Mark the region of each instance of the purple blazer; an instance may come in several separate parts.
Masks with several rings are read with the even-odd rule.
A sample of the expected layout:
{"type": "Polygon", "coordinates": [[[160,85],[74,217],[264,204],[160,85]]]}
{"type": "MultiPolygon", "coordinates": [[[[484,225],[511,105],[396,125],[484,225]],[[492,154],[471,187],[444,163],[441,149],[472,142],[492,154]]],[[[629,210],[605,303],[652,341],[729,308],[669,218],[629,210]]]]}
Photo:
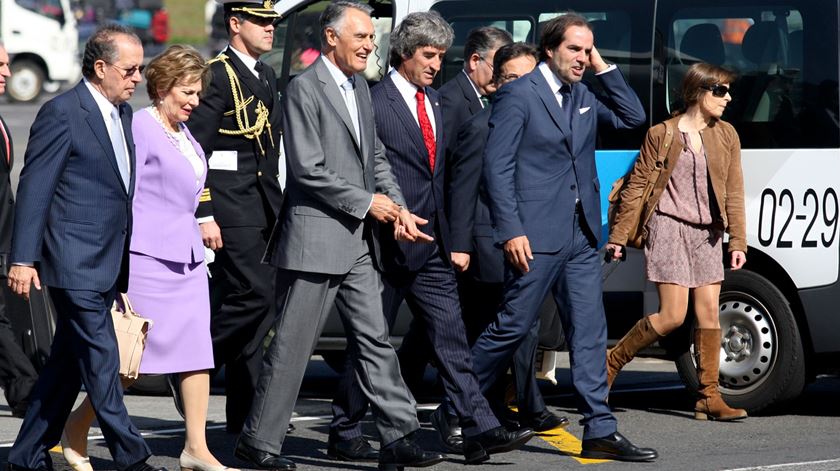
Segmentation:
{"type": "Polygon", "coordinates": [[[183,263],[192,263],[204,260],[204,248],[195,214],[207,173],[207,166],[202,149],[186,129],[186,134],[204,165],[204,172],[197,184],[192,165],[169,140],[161,126],[146,108],[134,114],[132,125],[136,151],[136,180],[133,207],[134,223],[130,246],[131,251],[164,260],[183,263]]]}

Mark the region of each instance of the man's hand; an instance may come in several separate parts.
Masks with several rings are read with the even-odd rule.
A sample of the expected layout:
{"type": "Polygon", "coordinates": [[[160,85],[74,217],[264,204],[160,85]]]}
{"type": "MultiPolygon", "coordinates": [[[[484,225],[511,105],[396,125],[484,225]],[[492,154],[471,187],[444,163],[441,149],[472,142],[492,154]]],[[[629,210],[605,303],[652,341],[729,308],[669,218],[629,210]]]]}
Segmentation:
{"type": "Polygon", "coordinates": [[[369,210],[368,214],[381,223],[389,223],[397,220],[400,216],[400,206],[395,203],[387,195],[376,193],[378,194],[374,194],[372,204],[369,210]]]}
{"type": "Polygon", "coordinates": [[[746,262],[746,257],[744,251],[731,251],[731,270],[737,270],[743,267],[746,262]]]}
{"type": "Polygon", "coordinates": [[[199,224],[201,233],[202,240],[205,246],[215,251],[223,247],[223,243],[219,226],[214,220],[199,224]]]}
{"type": "Polygon", "coordinates": [[[509,263],[510,263],[522,273],[528,273],[529,269],[528,260],[534,260],[527,236],[518,236],[507,241],[504,245],[504,252],[509,263]]]}
{"type": "Polygon", "coordinates": [[[470,262],[471,257],[469,253],[459,252],[451,252],[451,261],[454,266],[458,272],[464,272],[468,269],[470,262]]]}
{"type": "Polygon", "coordinates": [[[589,59],[590,65],[593,69],[595,73],[599,73],[607,69],[610,66],[603,59],[596,47],[593,46],[590,55],[589,59]]]}
{"type": "Polygon", "coordinates": [[[397,241],[418,242],[429,243],[435,241],[432,237],[424,233],[417,228],[418,225],[425,225],[429,221],[411,213],[403,207],[398,214],[398,219],[394,223],[394,236],[397,241]]]}
{"type": "Polygon", "coordinates": [[[15,265],[10,268],[8,278],[8,287],[16,294],[23,297],[27,301],[29,300],[30,286],[34,283],[36,289],[41,291],[41,285],[37,271],[34,267],[22,266],[15,265]]]}

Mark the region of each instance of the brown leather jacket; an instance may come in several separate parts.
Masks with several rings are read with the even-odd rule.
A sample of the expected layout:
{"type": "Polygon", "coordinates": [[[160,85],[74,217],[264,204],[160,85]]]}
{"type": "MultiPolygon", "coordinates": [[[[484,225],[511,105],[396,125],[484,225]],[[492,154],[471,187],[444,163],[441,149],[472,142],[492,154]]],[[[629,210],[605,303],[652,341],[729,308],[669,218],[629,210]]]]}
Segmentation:
{"type": "MultiPolygon", "coordinates": [[[[740,140],[733,126],[726,122],[718,120],[701,132],[712,189],[717,207],[710,208],[715,218],[713,224],[729,233],[729,251],[747,251],[743,177],[740,154],[740,140]]],[[[675,138],[667,153],[661,179],[653,189],[651,196],[643,209],[641,199],[649,176],[654,170],[659,150],[666,136],[666,123],[661,123],[649,129],[627,184],[621,195],[621,202],[609,235],[609,243],[626,246],[629,229],[643,216],[647,222],[655,209],[683,149],[680,139],[675,138]]],[[[679,116],[668,120],[671,129],[676,133],[679,116]]]]}

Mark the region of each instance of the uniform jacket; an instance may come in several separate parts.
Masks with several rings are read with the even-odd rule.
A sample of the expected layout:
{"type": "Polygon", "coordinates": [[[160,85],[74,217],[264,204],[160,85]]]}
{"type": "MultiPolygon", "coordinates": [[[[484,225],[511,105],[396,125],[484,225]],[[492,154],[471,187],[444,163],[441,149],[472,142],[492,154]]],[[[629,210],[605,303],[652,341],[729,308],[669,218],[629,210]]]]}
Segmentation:
{"type": "Polygon", "coordinates": [[[204,260],[204,249],[195,215],[207,172],[203,152],[188,130],[184,131],[204,164],[204,171],[197,185],[194,169],[191,164],[171,142],[158,122],[146,109],[135,114],[132,125],[136,146],[136,188],[133,205],[134,226],[130,247],[131,251],[169,261],[184,263],[193,263],[204,260]]]}
{"type": "Polygon", "coordinates": [[[257,122],[257,102],[261,100],[269,110],[270,129],[266,128],[260,139],[264,156],[256,139],[248,139],[244,136],[221,134],[219,130],[239,130],[236,113],[226,114],[234,109],[234,97],[224,61],[218,60],[211,64],[212,80],[186,124],[210,160],[214,151],[237,151],[236,170],[224,170],[210,169],[207,179],[210,199],[202,198],[196,217],[212,216],[221,227],[269,227],[274,221],[282,203],[282,191],[278,181],[278,166],[281,130],[281,115],[274,71],[269,67],[265,68],[269,85],[267,89],[229,48],[222,52],[238,78],[244,98],[255,97],[246,105],[248,124],[252,125],[257,122]]]}
{"type": "MultiPolygon", "coordinates": [[[[747,251],[743,177],[741,165],[739,137],[732,125],[724,121],[719,120],[700,132],[706,155],[709,179],[714,196],[712,200],[716,204],[711,213],[717,217],[714,223],[730,234],[729,251],[747,251]]],[[[678,159],[684,148],[679,139],[673,138],[673,144],[667,152],[661,179],[654,188],[646,205],[642,208],[642,197],[649,175],[653,172],[659,151],[666,136],[666,125],[662,123],[649,129],[627,184],[621,195],[621,203],[615,218],[614,225],[610,230],[609,243],[625,246],[631,225],[636,224],[643,213],[648,216],[655,210],[678,159]]],[[[680,116],[668,120],[672,129],[676,130],[680,116]]]]}
{"type": "MultiPolygon", "coordinates": [[[[406,202],[406,207],[413,213],[429,221],[426,225],[417,227],[437,240],[448,264],[450,249],[449,226],[444,211],[444,176],[446,164],[444,156],[444,145],[445,139],[439,94],[429,86],[425,88],[427,99],[431,103],[435,122],[436,147],[434,174],[430,169],[428,151],[424,143],[422,131],[389,74],[371,89],[377,134],[385,147],[387,157],[406,202]]],[[[427,262],[435,247],[430,244],[398,242],[393,238],[393,231],[384,226],[380,231],[383,264],[386,270],[418,270],[427,262]]]]}
{"type": "Polygon", "coordinates": [[[574,232],[575,197],[577,193],[590,231],[597,240],[600,236],[600,188],[595,165],[596,134],[598,127],[631,128],[643,125],[646,115],[637,96],[629,87],[618,69],[598,75],[607,97],[596,96],[583,81],[572,87],[571,124],[561,109],[540,68],[509,84],[497,91],[490,122],[490,129],[485,154],[484,171],[494,222],[496,243],[503,243],[517,236],[527,235],[533,252],[553,253],[571,245],[574,232]]]}
{"type": "Polygon", "coordinates": [[[364,253],[370,253],[377,265],[382,264],[379,255],[378,224],[366,215],[374,193],[386,193],[395,203],[405,206],[405,201],[386,157],[384,147],[377,137],[368,85],[362,76],[355,75],[355,93],[359,115],[361,139],[357,140],[352,122],[340,90],[321,57],[289,83],[286,94],[283,112],[286,131],[284,140],[287,169],[287,196],[272,238],[269,257],[271,264],[283,269],[334,275],[346,274],[364,253]]]}
{"type": "Polygon", "coordinates": [[[128,188],[124,187],[108,132],[99,108],[83,81],[72,89],[52,99],[42,106],[31,128],[18,190],[12,242],[11,263],[36,263],[41,281],[48,286],[72,290],[108,291],[117,283],[117,290],[127,291],[128,247],[132,226],[132,201],[135,176],[135,158],[131,124],[132,110],[128,104],[119,105],[119,109],[130,159],[131,180],[128,188]]]}

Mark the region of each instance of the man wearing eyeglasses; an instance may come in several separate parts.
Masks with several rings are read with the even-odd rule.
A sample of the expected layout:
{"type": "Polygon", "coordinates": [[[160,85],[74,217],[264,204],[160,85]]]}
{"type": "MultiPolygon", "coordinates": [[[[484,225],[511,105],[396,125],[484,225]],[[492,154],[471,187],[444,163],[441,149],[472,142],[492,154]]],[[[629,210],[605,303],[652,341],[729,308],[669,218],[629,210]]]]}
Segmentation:
{"type": "Polygon", "coordinates": [[[275,269],[261,262],[269,236],[282,202],[285,166],[281,159],[281,115],[274,71],[259,58],[272,48],[275,21],[280,17],[274,10],[272,1],[221,1],[230,44],[211,62],[212,80],[187,124],[208,157],[209,172],[196,214],[205,246],[214,253],[214,261],[210,262],[211,326],[215,364],[218,369],[225,364],[227,431],[239,434],[250,407],[262,359],[262,342],[274,317],[275,269]]]}
{"type": "Polygon", "coordinates": [[[156,469],[145,463],[151,452],[128,417],[118,376],[119,356],[110,310],[117,292],[127,291],[128,249],[132,226],[131,204],[134,186],[134,146],[131,130],[132,109],[126,103],[143,77],[139,73],[144,54],[139,38],[126,27],[111,25],[99,29],[86,44],[82,68],[84,80],[72,89],[47,102],[38,113],[31,130],[17,196],[17,210],[14,223],[9,286],[15,293],[28,299],[31,286],[42,290],[42,282],[48,286],[57,313],[55,334],[49,358],[37,382],[30,405],[4,468],[9,471],[53,469],[49,450],[57,444],[68,415],[83,383],[118,471],[150,471],[156,469]]]}

